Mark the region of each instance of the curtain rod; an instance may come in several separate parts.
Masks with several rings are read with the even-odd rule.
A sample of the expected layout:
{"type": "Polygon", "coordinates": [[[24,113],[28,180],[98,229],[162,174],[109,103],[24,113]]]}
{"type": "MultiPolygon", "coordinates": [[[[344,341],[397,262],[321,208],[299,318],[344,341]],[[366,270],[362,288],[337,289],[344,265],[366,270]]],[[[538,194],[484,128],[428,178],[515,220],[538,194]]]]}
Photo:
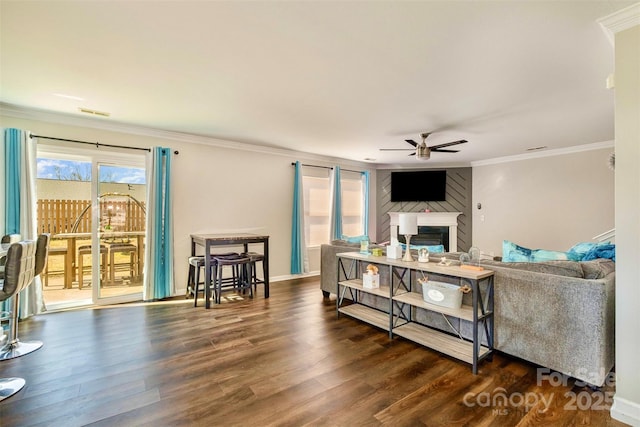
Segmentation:
{"type": "MultiPolygon", "coordinates": [[[[307,164],[301,164],[301,166],[310,167],[322,168],[327,169],[333,170],[333,167],[328,166],[324,166],[307,164]]],[[[361,171],[352,170],[346,169],[342,169],[341,167],[341,170],[349,172],[360,173],[364,173],[361,171]]],[[[295,166],[296,163],[292,161],[291,165],[295,166]]]]}
{"type": "MultiPolygon", "coordinates": [[[[91,145],[95,146],[97,148],[101,147],[121,148],[125,149],[138,150],[150,152],[151,150],[150,148],[134,147],[118,145],[108,144],[96,142],[91,142],[76,140],[60,138],[44,136],[29,134],[30,138],[36,138],[53,140],[60,141],[91,145]]],[[[180,153],[176,150],[173,154],[177,155],[180,153]]]]}

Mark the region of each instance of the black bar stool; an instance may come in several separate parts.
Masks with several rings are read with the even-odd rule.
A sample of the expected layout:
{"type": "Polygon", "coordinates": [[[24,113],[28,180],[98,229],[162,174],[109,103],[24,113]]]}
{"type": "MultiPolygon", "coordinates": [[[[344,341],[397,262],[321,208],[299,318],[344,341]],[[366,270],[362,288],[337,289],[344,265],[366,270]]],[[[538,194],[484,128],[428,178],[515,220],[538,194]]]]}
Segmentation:
{"type": "MultiPolygon", "coordinates": [[[[253,289],[251,281],[252,274],[251,269],[251,261],[249,257],[244,257],[240,255],[234,257],[222,257],[214,256],[216,266],[214,270],[216,273],[214,281],[214,288],[213,286],[215,301],[217,304],[221,304],[221,296],[224,278],[223,277],[223,266],[231,266],[233,270],[233,279],[231,285],[239,291],[249,290],[251,298],[253,298],[253,289]]],[[[230,284],[227,280],[226,285],[230,284]]]]}
{"type": "MultiPolygon", "coordinates": [[[[187,297],[189,297],[192,293],[194,297],[194,307],[197,307],[197,298],[200,291],[200,284],[204,285],[204,281],[200,282],[200,270],[204,269],[205,263],[204,256],[193,256],[188,258],[189,268],[187,284],[187,297]]],[[[211,255],[212,281],[217,277],[217,266],[215,257],[219,257],[223,258],[228,257],[238,257],[239,253],[228,252],[230,253],[214,254],[211,255]]],[[[226,278],[225,281],[234,280],[236,279],[226,278]]],[[[204,286],[201,290],[204,291],[204,286]]]]}
{"type": "Polygon", "coordinates": [[[251,280],[257,295],[257,284],[265,284],[266,272],[266,267],[264,261],[265,258],[264,255],[256,252],[247,252],[242,254],[242,256],[250,257],[249,258],[252,264],[251,268],[252,274],[251,280]],[[263,279],[259,279],[257,276],[257,262],[261,262],[262,264],[263,275],[263,279]]]}

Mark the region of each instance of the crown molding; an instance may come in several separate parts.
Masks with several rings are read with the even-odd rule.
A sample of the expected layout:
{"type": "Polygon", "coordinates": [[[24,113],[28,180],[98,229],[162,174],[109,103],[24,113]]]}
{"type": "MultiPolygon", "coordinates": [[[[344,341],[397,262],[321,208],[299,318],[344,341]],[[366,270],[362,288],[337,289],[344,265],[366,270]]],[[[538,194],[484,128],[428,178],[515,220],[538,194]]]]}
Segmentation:
{"type": "Polygon", "coordinates": [[[640,3],[636,3],[599,19],[597,20],[611,44],[614,45],[615,39],[615,34],[638,25],[640,25],[640,3]]]}
{"type": "Polygon", "coordinates": [[[562,148],[535,152],[484,160],[471,162],[472,167],[484,166],[532,159],[557,156],[595,150],[615,147],[614,140],[601,142],[562,148]]]}
{"type": "Polygon", "coordinates": [[[367,163],[280,148],[270,147],[215,138],[207,136],[178,132],[116,122],[106,118],[91,118],[31,108],[0,102],[0,115],[21,119],[47,122],[51,123],[95,129],[176,141],[186,143],[212,146],[227,149],[245,151],[294,158],[307,161],[326,162],[330,165],[336,164],[358,168],[365,170],[374,170],[374,165],[367,163]]]}
{"type": "MultiPolygon", "coordinates": [[[[338,164],[342,167],[348,166],[365,170],[427,168],[426,162],[418,162],[414,165],[398,164],[380,164],[359,162],[340,158],[336,158],[297,151],[225,140],[205,136],[158,129],[116,122],[107,119],[80,117],[73,115],[30,108],[0,102],[0,115],[22,119],[47,122],[71,126],[75,126],[163,139],[186,143],[213,146],[226,149],[238,150],[294,158],[301,161],[312,161],[325,163],[329,165],[338,164]]],[[[431,164],[429,168],[457,168],[482,166],[543,157],[548,157],[585,151],[614,147],[614,141],[607,141],[598,143],[497,158],[470,162],[453,162],[441,164],[431,164]]]]}

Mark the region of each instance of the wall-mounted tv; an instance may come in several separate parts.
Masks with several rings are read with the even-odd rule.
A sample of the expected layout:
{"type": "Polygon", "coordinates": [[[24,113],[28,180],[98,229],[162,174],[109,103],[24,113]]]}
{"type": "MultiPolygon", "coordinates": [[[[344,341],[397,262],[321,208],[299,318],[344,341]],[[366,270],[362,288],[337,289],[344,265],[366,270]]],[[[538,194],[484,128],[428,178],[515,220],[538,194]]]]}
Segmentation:
{"type": "Polygon", "coordinates": [[[391,202],[434,201],[446,201],[446,170],[422,170],[420,171],[401,171],[391,172],[391,202]]]}

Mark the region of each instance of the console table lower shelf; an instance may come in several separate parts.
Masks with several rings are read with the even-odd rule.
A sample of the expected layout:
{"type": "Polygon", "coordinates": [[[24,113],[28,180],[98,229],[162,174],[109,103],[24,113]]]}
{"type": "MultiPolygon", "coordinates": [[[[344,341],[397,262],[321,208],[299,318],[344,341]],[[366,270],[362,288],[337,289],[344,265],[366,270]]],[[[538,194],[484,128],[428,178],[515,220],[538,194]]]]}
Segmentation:
{"type": "MultiPolygon", "coordinates": [[[[400,336],[427,347],[468,363],[473,365],[473,343],[454,337],[415,323],[408,323],[397,327],[392,330],[393,334],[400,336]]],[[[490,354],[490,349],[484,346],[480,346],[479,356],[478,359],[482,359],[490,354]]]]}
{"type": "MultiPolygon", "coordinates": [[[[473,343],[441,332],[425,326],[415,323],[406,323],[392,329],[392,334],[402,337],[470,364],[473,364],[473,343]]],[[[352,304],[350,305],[338,308],[340,313],[367,323],[389,332],[389,315],[378,310],[359,304],[352,304]]],[[[478,358],[480,360],[490,355],[491,351],[487,346],[480,346],[478,358]]]]}
{"type": "Polygon", "coordinates": [[[341,313],[365,322],[387,331],[390,329],[389,314],[358,304],[351,304],[351,305],[340,307],[338,311],[341,313]]]}

